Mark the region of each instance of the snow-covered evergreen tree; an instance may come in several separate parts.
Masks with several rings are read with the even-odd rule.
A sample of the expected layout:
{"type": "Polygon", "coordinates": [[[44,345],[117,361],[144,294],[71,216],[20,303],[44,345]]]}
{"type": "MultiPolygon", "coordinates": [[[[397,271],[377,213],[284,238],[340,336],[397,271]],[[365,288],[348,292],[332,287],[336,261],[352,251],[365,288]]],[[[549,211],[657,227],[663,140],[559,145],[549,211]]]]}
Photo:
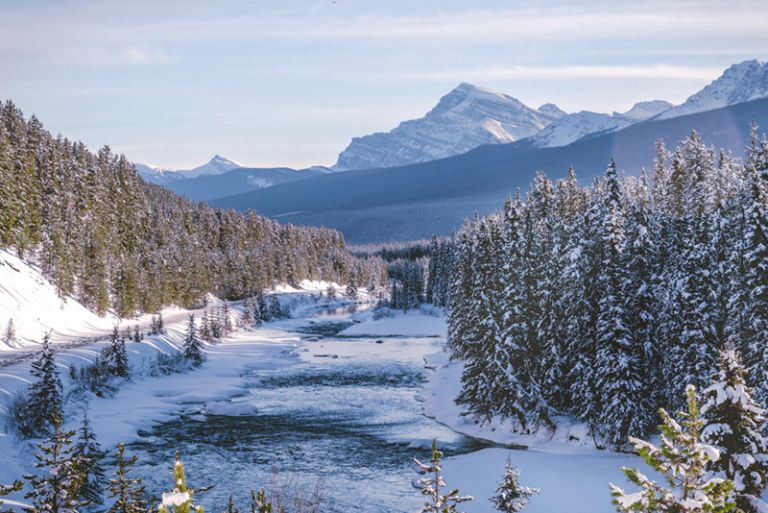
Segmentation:
{"type": "Polygon", "coordinates": [[[595,357],[595,384],[598,394],[595,402],[600,412],[600,417],[590,416],[589,420],[597,431],[611,446],[617,446],[624,442],[630,434],[643,433],[647,423],[644,417],[644,385],[646,378],[643,371],[641,346],[633,341],[629,328],[625,309],[628,301],[624,294],[628,276],[625,251],[626,238],[625,231],[626,217],[623,206],[623,201],[615,165],[613,160],[606,173],[605,181],[606,195],[603,203],[601,235],[603,248],[603,259],[597,277],[602,296],[599,301],[595,331],[597,351],[595,357]]]}
{"type": "Polygon", "coordinates": [[[62,418],[57,409],[52,414],[53,435],[41,443],[37,444],[43,454],[35,454],[38,461],[34,466],[41,470],[41,475],[25,475],[24,478],[29,481],[32,488],[24,497],[32,500],[33,507],[26,507],[22,509],[27,513],[78,513],[78,509],[87,504],[87,501],[82,501],[78,499],[83,479],[81,472],[82,468],[80,460],[72,455],[73,450],[71,446],[75,431],[61,431],[62,418]]]}
{"type": "Polygon", "coordinates": [[[632,436],[630,440],[645,462],[665,478],[668,488],[648,478],[637,469],[621,468],[628,480],[641,489],[637,492],[629,493],[610,483],[611,494],[619,512],[636,513],[672,512],[679,513],[698,513],[703,512],[724,513],[732,509],[734,504],[728,500],[734,485],[730,480],[707,476],[706,467],[719,459],[720,453],[716,448],[701,442],[700,438],[704,422],[699,413],[694,386],[688,385],[685,394],[688,405],[687,412],[677,412],[682,421],[678,423],[664,409],[659,410],[664,423],[660,427],[661,446],[657,446],[632,436]]]}
{"type": "Polygon", "coordinates": [[[418,482],[423,485],[422,494],[429,497],[429,501],[425,503],[424,507],[420,513],[455,513],[458,503],[474,500],[472,496],[460,496],[458,488],[442,495],[440,491],[446,487],[445,481],[440,472],[442,468],[440,464],[441,460],[442,452],[438,451],[436,445],[436,440],[433,439],[430,464],[421,463],[418,459],[414,459],[415,464],[426,473],[430,474],[434,474],[434,477],[421,478],[418,482]]]}
{"type": "Polygon", "coordinates": [[[761,499],[768,483],[768,442],[762,433],[766,421],[763,408],[752,398],[753,390],[746,385],[745,378],[746,371],[738,354],[731,346],[720,352],[719,370],[714,382],[702,392],[702,402],[701,413],[705,416],[706,422],[701,435],[702,441],[715,447],[720,451],[720,458],[716,461],[710,462],[707,467],[713,476],[733,481],[736,506],[745,513],[760,513],[768,510],[768,506],[761,499]]]}
{"type": "Polygon", "coordinates": [[[189,317],[185,339],[183,346],[184,350],[183,354],[186,359],[190,360],[194,366],[200,366],[204,360],[204,356],[202,348],[202,344],[198,336],[194,314],[190,314],[189,317]]]}
{"type": "Polygon", "coordinates": [[[39,359],[32,362],[31,375],[38,379],[29,388],[29,395],[27,409],[31,418],[29,424],[32,432],[23,434],[30,436],[37,436],[46,434],[50,432],[51,422],[56,412],[60,412],[63,400],[62,385],[55,362],[53,353],[50,347],[50,332],[43,339],[43,349],[39,359]]]}
{"type": "Polygon", "coordinates": [[[495,492],[497,494],[489,499],[492,503],[495,509],[504,513],[515,513],[523,510],[526,504],[530,503],[530,499],[534,493],[538,494],[541,490],[520,485],[519,481],[520,473],[519,469],[511,464],[511,456],[507,456],[506,467],[502,482],[499,482],[495,492]]]}
{"type": "Polygon", "coordinates": [[[91,505],[103,505],[103,495],[107,482],[102,465],[104,454],[91,427],[87,414],[84,411],[82,424],[77,441],[74,446],[72,453],[73,460],[77,461],[78,471],[81,481],[79,491],[79,497],[91,505]]]}
{"type": "Polygon", "coordinates": [[[231,316],[231,311],[228,303],[225,299],[221,311],[222,323],[221,321],[222,329],[222,333],[223,337],[227,337],[231,333],[233,328],[231,316]]]}
{"type": "Polygon", "coordinates": [[[130,367],[125,346],[127,335],[126,333],[120,334],[117,326],[115,326],[109,340],[109,345],[105,346],[102,351],[102,360],[107,370],[112,374],[119,377],[126,378],[130,376],[130,367]]]}
{"type": "Polygon", "coordinates": [[[116,499],[112,507],[105,513],[146,513],[151,509],[145,497],[145,487],[141,485],[142,481],[140,477],[134,478],[127,477],[139,457],[135,455],[126,459],[124,455],[124,444],[120,443],[118,448],[115,465],[117,468],[113,478],[109,479],[106,489],[110,492],[109,499],[116,499]]]}

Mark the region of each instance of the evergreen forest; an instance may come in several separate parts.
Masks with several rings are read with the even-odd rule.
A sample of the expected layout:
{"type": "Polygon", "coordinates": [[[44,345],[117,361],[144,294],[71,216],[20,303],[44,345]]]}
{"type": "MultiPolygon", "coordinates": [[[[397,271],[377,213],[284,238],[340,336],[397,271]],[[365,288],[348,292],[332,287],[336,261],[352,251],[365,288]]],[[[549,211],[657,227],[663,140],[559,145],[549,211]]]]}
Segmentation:
{"type": "Polygon", "coordinates": [[[573,170],[554,184],[540,172],[524,200],[519,192],[508,199],[502,211],[469,220],[454,239],[434,239],[424,300],[450,307],[448,342],[455,358],[466,362],[458,402],[480,423],[495,417],[509,420],[521,433],[554,428],[557,416],[568,415],[586,423],[598,444],[625,449],[629,436],[648,436],[659,423],[658,410],[677,411],[685,405],[681,391],[689,384],[703,390],[717,372],[718,352],[730,346],[740,353],[749,372],[746,379],[760,405],[768,403],[768,215],[768,141],[754,127],[745,162],[706,145],[695,132],[670,153],[659,140],[653,169],[639,177],[621,177],[614,163],[588,187],[581,187],[573,170]]]}
{"type": "Polygon", "coordinates": [[[181,197],[160,186],[145,182],[125,156],[117,156],[106,146],[93,153],[82,144],[48,132],[34,115],[26,120],[20,110],[9,100],[0,107],[0,248],[10,249],[39,265],[47,278],[56,286],[62,298],[71,296],[102,316],[110,309],[125,319],[143,312],[154,312],[171,303],[184,307],[200,306],[208,292],[229,301],[253,296],[277,283],[297,284],[303,280],[326,280],[374,290],[387,283],[386,266],[379,258],[357,259],[346,252],[343,235],[335,230],[279,224],[250,210],[245,213],[213,207],[181,197]]]}

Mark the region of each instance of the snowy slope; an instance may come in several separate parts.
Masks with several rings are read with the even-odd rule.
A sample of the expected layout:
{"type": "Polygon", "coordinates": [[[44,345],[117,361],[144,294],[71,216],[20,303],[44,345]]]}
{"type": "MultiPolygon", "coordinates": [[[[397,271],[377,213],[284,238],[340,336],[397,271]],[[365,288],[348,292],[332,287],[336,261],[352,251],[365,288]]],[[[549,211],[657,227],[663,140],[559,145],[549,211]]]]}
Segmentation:
{"type": "Polygon", "coordinates": [[[528,137],[538,132],[565,113],[553,105],[548,104],[537,110],[529,107],[514,98],[469,84],[463,83],[439,100],[438,105],[421,118],[404,122],[388,133],[378,133],[353,139],[351,143],[340,155],[333,169],[338,171],[390,167],[430,161],[461,154],[485,144],[507,143],[528,137]]]}
{"type": "Polygon", "coordinates": [[[758,60],[750,60],[731,66],[721,76],[703,89],[690,97],[681,105],[663,112],[657,119],[666,119],[720,108],[759,99],[768,97],[768,65],[758,60]]]}
{"type": "Polygon", "coordinates": [[[672,104],[665,101],[657,100],[637,103],[628,111],[624,113],[614,112],[612,115],[587,111],[564,115],[535,135],[531,139],[535,147],[546,148],[565,146],[588,135],[603,132],[613,132],[654,116],[671,108],[672,104]]]}
{"type": "Polygon", "coordinates": [[[105,332],[111,329],[116,320],[109,317],[102,318],[87,309],[73,299],[59,297],[54,286],[44,278],[38,269],[31,266],[5,250],[0,250],[0,352],[15,349],[1,340],[8,321],[13,320],[19,339],[17,347],[40,343],[44,334],[51,330],[56,338],[74,338],[91,334],[95,332],[105,332]]]}

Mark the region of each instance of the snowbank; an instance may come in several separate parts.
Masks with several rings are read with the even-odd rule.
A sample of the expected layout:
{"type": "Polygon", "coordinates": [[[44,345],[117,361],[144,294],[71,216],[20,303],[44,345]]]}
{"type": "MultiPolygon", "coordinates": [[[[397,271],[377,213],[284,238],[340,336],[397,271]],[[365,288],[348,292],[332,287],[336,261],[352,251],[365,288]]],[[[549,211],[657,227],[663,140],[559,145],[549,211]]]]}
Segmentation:
{"type": "Polygon", "coordinates": [[[445,338],[447,334],[447,328],[446,319],[443,315],[431,310],[424,312],[420,310],[410,310],[406,313],[393,311],[394,316],[373,320],[373,311],[369,310],[351,317],[353,321],[360,322],[342,331],[339,335],[346,337],[395,337],[399,336],[412,337],[440,337],[445,338]]]}
{"type": "Polygon", "coordinates": [[[21,347],[40,343],[44,334],[51,330],[53,337],[59,340],[63,338],[70,339],[87,336],[92,336],[93,332],[106,332],[117,322],[114,317],[102,318],[87,309],[73,299],[66,297],[59,297],[54,286],[44,279],[39,269],[28,264],[6,250],[0,250],[0,351],[7,351],[15,349],[2,341],[8,321],[12,320],[20,341],[16,346],[21,347]]]}

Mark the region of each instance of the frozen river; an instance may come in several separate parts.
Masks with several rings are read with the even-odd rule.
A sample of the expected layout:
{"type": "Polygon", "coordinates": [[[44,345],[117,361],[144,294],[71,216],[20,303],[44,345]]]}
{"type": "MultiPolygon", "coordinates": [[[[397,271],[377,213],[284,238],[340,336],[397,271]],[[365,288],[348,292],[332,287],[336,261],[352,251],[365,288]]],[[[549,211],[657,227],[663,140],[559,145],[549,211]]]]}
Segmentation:
{"type": "MultiPolygon", "coordinates": [[[[194,487],[216,484],[217,488],[198,497],[208,512],[224,511],[230,492],[239,508],[245,509],[251,489],[268,488],[274,471],[281,480],[291,476],[309,488],[322,475],[325,495],[335,500],[337,511],[396,512],[416,511],[425,499],[410,483],[415,474],[412,458],[428,459],[428,451],[416,446],[426,446],[433,437],[443,444],[446,455],[464,454],[488,447],[485,443],[456,433],[422,414],[421,404],[415,398],[424,382],[424,355],[440,350],[442,342],[434,338],[380,338],[381,344],[370,338],[313,337],[304,333],[305,341],[298,364],[280,369],[247,371],[241,376],[246,385],[246,393],[232,401],[254,406],[258,414],[245,417],[203,416],[198,405],[177,420],[158,425],[146,433],[149,442],[132,445],[130,449],[138,454],[143,465],[135,471],[144,478],[148,491],[158,495],[168,488],[171,479],[158,469],[168,467],[178,449],[187,470],[188,482],[194,487]]],[[[344,310],[320,315],[304,330],[325,333],[338,329],[344,320],[336,316],[350,315],[352,311],[344,310]]]]}

